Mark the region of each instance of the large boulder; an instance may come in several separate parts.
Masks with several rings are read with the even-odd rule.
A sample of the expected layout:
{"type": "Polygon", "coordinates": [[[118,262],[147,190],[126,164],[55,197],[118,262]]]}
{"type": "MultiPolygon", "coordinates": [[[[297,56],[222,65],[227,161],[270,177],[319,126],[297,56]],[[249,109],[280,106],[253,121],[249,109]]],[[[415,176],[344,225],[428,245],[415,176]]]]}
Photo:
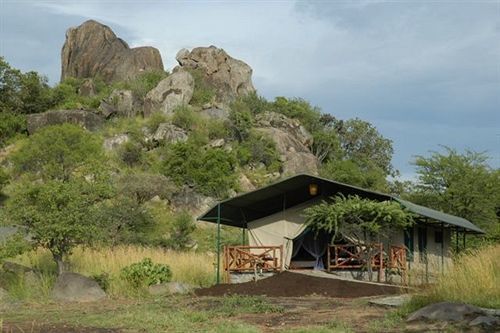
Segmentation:
{"type": "Polygon", "coordinates": [[[66,39],[61,54],[62,66],[61,81],[68,77],[83,78],[90,78],[99,77],[108,83],[130,79],[145,71],[163,70],[163,63],[159,52],[156,48],[150,47],[146,47],[130,48],[126,42],[116,36],[112,30],[107,26],[93,20],[89,20],[77,27],[73,27],[67,30],[66,35],[66,39]]]}
{"type": "Polygon", "coordinates": [[[147,93],[144,102],[144,115],[147,116],[154,112],[158,111],[162,112],[166,115],[171,115],[175,108],[182,105],[186,105],[190,102],[193,95],[195,82],[193,76],[188,72],[183,70],[179,70],[159,82],[157,86],[147,93]]]}
{"type": "Polygon", "coordinates": [[[190,51],[183,49],[178,52],[176,59],[181,67],[196,70],[200,70],[205,79],[216,89],[216,96],[218,101],[227,104],[239,97],[255,92],[251,77],[252,75],[252,68],[241,60],[235,59],[230,56],[223,50],[214,46],[208,47],[198,47],[190,51]]]}
{"type": "Polygon", "coordinates": [[[102,125],[104,121],[104,118],[90,111],[84,110],[56,110],[52,111],[36,114],[27,115],[27,125],[28,133],[32,134],[44,127],[66,123],[70,123],[78,125],[88,130],[93,131],[99,129],[102,125]]]}
{"type": "Polygon", "coordinates": [[[197,192],[192,188],[188,186],[184,186],[175,192],[170,200],[171,206],[174,207],[178,211],[187,211],[196,216],[209,209],[212,205],[216,203],[216,199],[211,197],[206,196],[197,192]]]}
{"type": "Polygon", "coordinates": [[[57,279],[52,292],[52,295],[55,300],[63,302],[91,302],[100,300],[106,297],[105,293],[96,281],[92,279],[76,273],[62,273],[57,279]]]}
{"type": "Polygon", "coordinates": [[[481,308],[471,305],[460,303],[444,302],[440,302],[423,307],[410,315],[407,319],[408,322],[421,321],[434,321],[457,322],[461,322],[475,318],[483,314],[484,312],[481,308]]]}
{"type": "Polygon", "coordinates": [[[132,91],[128,90],[115,89],[109,96],[100,103],[99,110],[101,111],[102,115],[108,118],[112,115],[115,115],[123,117],[133,117],[137,115],[142,106],[140,102],[134,95],[132,91]]]}
{"type": "Polygon", "coordinates": [[[311,134],[302,126],[299,120],[289,118],[282,114],[274,112],[264,112],[256,116],[256,121],[257,127],[270,127],[279,129],[288,133],[298,141],[300,142],[300,144],[306,147],[310,147],[313,142],[313,138],[311,134]]]}

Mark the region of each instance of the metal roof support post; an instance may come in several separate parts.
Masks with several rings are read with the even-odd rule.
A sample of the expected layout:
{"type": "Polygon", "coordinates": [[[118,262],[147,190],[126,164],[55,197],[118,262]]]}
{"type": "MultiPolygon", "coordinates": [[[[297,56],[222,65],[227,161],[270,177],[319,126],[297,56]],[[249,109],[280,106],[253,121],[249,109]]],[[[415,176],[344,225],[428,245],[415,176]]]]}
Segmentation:
{"type": "Polygon", "coordinates": [[[217,252],[217,261],[216,284],[220,284],[220,234],[221,210],[220,203],[218,203],[217,208],[217,239],[216,243],[217,249],[216,254],[217,252]]]}
{"type": "Polygon", "coordinates": [[[444,233],[444,225],[445,224],[441,223],[441,233],[442,237],[441,242],[441,270],[443,274],[444,272],[444,238],[445,240],[444,233]]]}

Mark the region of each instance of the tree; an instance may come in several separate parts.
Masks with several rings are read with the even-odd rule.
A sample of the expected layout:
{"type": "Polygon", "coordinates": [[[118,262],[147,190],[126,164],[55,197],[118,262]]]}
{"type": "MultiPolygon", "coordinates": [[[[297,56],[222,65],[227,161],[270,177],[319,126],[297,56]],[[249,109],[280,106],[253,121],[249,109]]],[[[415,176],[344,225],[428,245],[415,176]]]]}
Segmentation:
{"type": "Polygon", "coordinates": [[[14,165],[14,173],[17,175],[28,173],[35,178],[40,178],[44,180],[55,180],[68,181],[75,173],[82,174],[87,174],[98,172],[97,167],[102,168],[102,163],[98,163],[103,159],[104,155],[101,142],[98,137],[83,129],[75,125],[63,124],[64,125],[50,126],[42,129],[33,135],[23,143],[22,147],[13,155],[11,159],[14,165]]]}
{"type": "Polygon", "coordinates": [[[196,228],[196,226],[191,215],[187,212],[181,212],[174,220],[171,226],[170,231],[170,236],[167,242],[167,246],[175,250],[184,250],[188,249],[193,245],[193,241],[191,235],[196,228]]]}
{"type": "Polygon", "coordinates": [[[495,234],[499,231],[500,217],[499,211],[500,203],[500,171],[492,169],[487,163],[488,157],[485,153],[480,153],[468,150],[463,153],[448,147],[444,147],[445,153],[431,152],[430,157],[417,156],[414,162],[418,176],[418,180],[412,198],[415,202],[470,220],[486,230],[491,237],[499,237],[495,234]]]}
{"type": "MultiPolygon", "coordinates": [[[[347,236],[351,239],[357,242],[360,247],[365,247],[365,262],[370,263],[374,255],[373,249],[369,244],[375,241],[379,242],[383,238],[388,238],[394,230],[407,228],[413,224],[413,215],[401,207],[400,203],[389,201],[380,202],[372,200],[363,199],[358,196],[337,196],[330,199],[330,202],[324,201],[305,210],[306,226],[316,232],[325,232],[332,235],[332,242],[341,236],[347,236]]],[[[372,276],[371,265],[368,263],[367,269],[371,281],[372,276]]]]}
{"type": "Polygon", "coordinates": [[[386,174],[380,169],[374,166],[366,169],[361,167],[355,162],[351,160],[331,160],[321,165],[319,171],[321,176],[326,178],[333,179],[339,182],[357,186],[368,189],[384,192],[388,189],[388,184],[386,178],[386,174]]]}
{"type": "Polygon", "coordinates": [[[22,182],[8,199],[5,207],[9,220],[13,223],[25,227],[35,246],[40,246],[49,250],[57,264],[59,274],[65,270],[63,260],[75,246],[92,244],[98,237],[101,231],[100,220],[96,218],[99,204],[110,197],[112,192],[107,184],[95,181],[88,181],[81,178],[66,181],[56,180],[50,180],[43,182],[22,182]]]}

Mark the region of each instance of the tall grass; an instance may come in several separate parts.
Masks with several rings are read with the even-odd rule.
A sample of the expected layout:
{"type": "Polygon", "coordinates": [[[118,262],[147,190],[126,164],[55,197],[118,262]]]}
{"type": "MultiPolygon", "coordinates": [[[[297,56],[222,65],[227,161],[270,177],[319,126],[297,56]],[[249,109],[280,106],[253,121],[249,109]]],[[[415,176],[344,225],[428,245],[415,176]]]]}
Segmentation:
{"type": "MultiPolygon", "coordinates": [[[[153,262],[169,265],[173,274],[172,280],[191,284],[195,286],[209,286],[214,282],[215,272],[214,264],[215,258],[207,254],[191,252],[180,252],[158,248],[153,248],[128,245],[130,246],[105,247],[93,249],[76,248],[68,259],[70,271],[80,273],[87,276],[107,275],[109,279],[109,288],[108,293],[114,296],[122,296],[131,295],[130,286],[121,278],[120,273],[122,268],[145,258],[151,258],[153,262]]],[[[17,262],[34,268],[46,275],[55,274],[55,266],[48,251],[40,249],[25,254],[16,258],[17,262]]]]}
{"type": "Polygon", "coordinates": [[[433,302],[446,301],[462,302],[479,306],[493,308],[500,308],[500,244],[469,251],[456,257],[454,265],[447,270],[444,274],[438,277],[436,283],[426,289],[422,295],[415,296],[410,302],[410,308],[416,308],[433,302]]]}

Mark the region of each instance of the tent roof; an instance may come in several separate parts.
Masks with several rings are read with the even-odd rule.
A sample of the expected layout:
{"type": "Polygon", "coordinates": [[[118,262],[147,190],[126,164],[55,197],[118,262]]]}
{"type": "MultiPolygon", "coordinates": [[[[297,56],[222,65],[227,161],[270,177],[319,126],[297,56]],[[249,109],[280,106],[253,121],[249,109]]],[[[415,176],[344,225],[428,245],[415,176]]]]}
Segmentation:
{"type": "Polygon", "coordinates": [[[307,174],[300,174],[274,183],[256,190],[249,192],[221,201],[199,217],[198,220],[217,222],[218,210],[220,205],[221,224],[243,228],[250,222],[294,206],[319,196],[328,197],[341,193],[345,195],[357,195],[363,198],[380,201],[395,200],[409,210],[419,215],[453,226],[475,233],[485,233],[481,229],[465,219],[411,203],[391,195],[381,193],[307,174]],[[319,192],[317,196],[310,196],[309,191],[309,184],[317,184],[319,192]]]}

